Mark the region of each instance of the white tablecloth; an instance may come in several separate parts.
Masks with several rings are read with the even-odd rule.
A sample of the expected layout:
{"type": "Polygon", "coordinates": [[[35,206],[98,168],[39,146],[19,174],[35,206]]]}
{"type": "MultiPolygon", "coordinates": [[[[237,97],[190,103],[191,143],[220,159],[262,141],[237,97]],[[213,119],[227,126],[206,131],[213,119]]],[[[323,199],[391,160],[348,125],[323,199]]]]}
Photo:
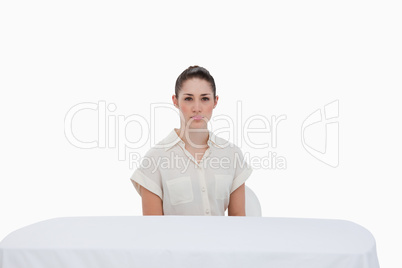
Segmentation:
{"type": "Polygon", "coordinates": [[[232,267],[313,268],[378,268],[375,240],[369,231],[359,225],[348,221],[337,220],[283,218],[249,217],[162,216],[123,216],[119,217],[76,217],[56,218],[36,223],[12,232],[0,242],[0,268],[7,268],[118,268],[153,267],[162,268],[232,267]]]}

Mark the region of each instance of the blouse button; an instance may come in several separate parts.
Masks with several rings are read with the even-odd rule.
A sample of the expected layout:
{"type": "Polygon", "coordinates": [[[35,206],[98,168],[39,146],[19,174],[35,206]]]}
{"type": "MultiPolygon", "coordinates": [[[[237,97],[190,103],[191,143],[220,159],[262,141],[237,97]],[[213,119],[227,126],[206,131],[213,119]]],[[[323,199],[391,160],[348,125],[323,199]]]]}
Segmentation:
{"type": "Polygon", "coordinates": [[[209,209],[206,209],[205,213],[206,212],[208,215],[209,213],[209,209]]]}
{"type": "Polygon", "coordinates": [[[206,191],[205,187],[202,187],[202,191],[205,192],[206,191]]]}

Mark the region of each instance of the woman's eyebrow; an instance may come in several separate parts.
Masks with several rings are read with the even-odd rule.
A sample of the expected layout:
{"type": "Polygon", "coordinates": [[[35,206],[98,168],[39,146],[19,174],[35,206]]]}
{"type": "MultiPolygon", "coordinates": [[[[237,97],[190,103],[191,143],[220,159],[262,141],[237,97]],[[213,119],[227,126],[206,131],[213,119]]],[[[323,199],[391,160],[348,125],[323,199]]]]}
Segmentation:
{"type": "MultiPolygon", "coordinates": [[[[201,96],[212,95],[210,94],[212,93],[205,93],[203,94],[199,95],[201,96]]],[[[186,95],[193,96],[193,94],[185,93],[182,95],[186,95]]]]}

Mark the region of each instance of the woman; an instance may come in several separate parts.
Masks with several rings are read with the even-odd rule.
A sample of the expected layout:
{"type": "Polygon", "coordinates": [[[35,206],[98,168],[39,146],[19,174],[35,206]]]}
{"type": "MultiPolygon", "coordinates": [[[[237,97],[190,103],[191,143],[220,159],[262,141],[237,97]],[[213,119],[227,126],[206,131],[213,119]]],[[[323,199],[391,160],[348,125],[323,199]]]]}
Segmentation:
{"type": "Polygon", "coordinates": [[[175,92],[172,98],[175,107],[179,109],[180,115],[180,129],[174,129],[167,137],[150,149],[142,160],[141,166],[132,174],[131,181],[142,198],[143,215],[189,215],[224,216],[227,208],[229,216],[245,216],[245,182],[250,175],[252,170],[243,159],[243,154],[238,147],[208,131],[207,124],[218,101],[214,79],[204,67],[192,66],[182,72],[176,81],[175,92]]]}

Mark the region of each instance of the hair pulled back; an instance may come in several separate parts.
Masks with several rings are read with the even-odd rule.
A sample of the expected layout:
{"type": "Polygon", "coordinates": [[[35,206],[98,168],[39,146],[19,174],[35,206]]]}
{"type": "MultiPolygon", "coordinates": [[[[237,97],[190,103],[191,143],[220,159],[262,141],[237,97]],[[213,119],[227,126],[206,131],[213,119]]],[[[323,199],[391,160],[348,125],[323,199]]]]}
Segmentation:
{"type": "Polygon", "coordinates": [[[189,67],[180,74],[176,81],[175,88],[175,94],[177,98],[182,86],[185,81],[193,78],[197,78],[205,80],[210,83],[213,93],[214,99],[216,96],[216,87],[214,79],[207,69],[204,68],[196,65],[189,67]]]}

